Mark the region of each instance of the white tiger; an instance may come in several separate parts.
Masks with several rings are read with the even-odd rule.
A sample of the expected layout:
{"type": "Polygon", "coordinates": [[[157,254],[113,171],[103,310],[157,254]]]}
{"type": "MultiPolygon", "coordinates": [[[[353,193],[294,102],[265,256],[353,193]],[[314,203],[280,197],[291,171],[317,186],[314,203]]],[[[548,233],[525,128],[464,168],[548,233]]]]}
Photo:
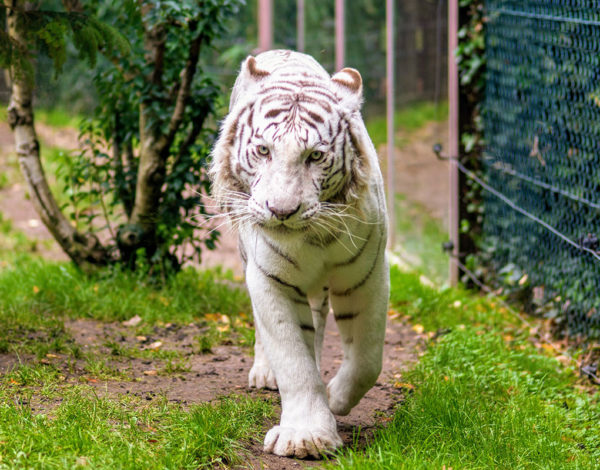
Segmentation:
{"type": "Polygon", "coordinates": [[[345,68],[331,77],[312,57],[295,52],[276,50],[245,59],[232,91],[230,108],[213,151],[210,172],[213,182],[213,195],[239,229],[239,248],[245,267],[246,281],[253,307],[256,330],[255,360],[249,375],[250,387],[279,388],[282,404],[281,422],[266,434],[264,451],[284,456],[317,457],[342,445],[333,414],[346,415],[374,384],[380,372],[389,292],[389,277],[385,253],[387,225],[382,178],[375,149],[366,131],[360,112],[362,101],[362,78],[355,69],[345,68]],[[335,377],[325,386],[320,376],[319,365],[325,322],[331,305],[343,344],[344,360],[335,377]]]}

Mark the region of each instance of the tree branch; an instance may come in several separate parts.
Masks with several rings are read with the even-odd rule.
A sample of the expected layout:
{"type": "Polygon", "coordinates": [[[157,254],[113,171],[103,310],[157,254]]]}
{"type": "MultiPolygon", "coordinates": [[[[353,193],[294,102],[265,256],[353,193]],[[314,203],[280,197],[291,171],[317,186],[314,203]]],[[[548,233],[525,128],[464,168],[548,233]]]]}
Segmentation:
{"type": "Polygon", "coordinates": [[[159,87],[162,83],[162,79],[164,68],[164,57],[166,45],[166,28],[162,25],[157,25],[145,34],[146,63],[154,64],[152,72],[149,78],[150,82],[159,87]]]}
{"type": "Polygon", "coordinates": [[[188,56],[185,66],[180,75],[181,79],[181,83],[177,92],[175,106],[169,122],[167,134],[159,141],[159,147],[160,153],[165,159],[168,155],[168,151],[180,126],[184,116],[185,108],[188,103],[190,95],[191,87],[197,68],[202,43],[205,38],[202,31],[191,42],[188,56]]]}

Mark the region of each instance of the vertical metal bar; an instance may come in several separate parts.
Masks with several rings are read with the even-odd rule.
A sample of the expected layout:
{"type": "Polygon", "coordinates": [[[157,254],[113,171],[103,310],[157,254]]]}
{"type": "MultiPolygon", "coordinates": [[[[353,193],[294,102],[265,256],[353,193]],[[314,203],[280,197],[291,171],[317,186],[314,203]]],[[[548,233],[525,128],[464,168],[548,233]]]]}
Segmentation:
{"type": "MultiPolygon", "coordinates": [[[[449,117],[449,138],[448,147],[450,156],[458,156],[459,152],[459,84],[458,69],[455,54],[458,45],[459,11],[458,0],[450,0],[448,14],[448,77],[449,117]]],[[[449,281],[451,285],[456,285],[459,278],[457,264],[453,262],[454,257],[460,252],[459,239],[459,177],[458,168],[455,160],[451,159],[449,163],[449,237],[454,246],[449,265],[449,281]]]]}
{"type": "Polygon", "coordinates": [[[305,4],[304,0],[297,0],[297,50],[301,52],[305,52],[305,4]]]}
{"type": "Polygon", "coordinates": [[[345,63],[345,0],[335,0],[335,70],[336,72],[342,69],[345,63]]]}
{"type": "Polygon", "coordinates": [[[394,29],[394,0],[386,0],[386,89],[386,109],[387,131],[387,200],[389,220],[389,227],[388,248],[393,249],[395,244],[395,167],[394,148],[395,140],[394,117],[394,29]]]}
{"type": "Polygon", "coordinates": [[[258,48],[260,52],[266,51],[272,49],[272,42],[273,38],[272,27],[272,0],[259,0],[258,17],[258,31],[259,35],[258,40],[258,48]]]}

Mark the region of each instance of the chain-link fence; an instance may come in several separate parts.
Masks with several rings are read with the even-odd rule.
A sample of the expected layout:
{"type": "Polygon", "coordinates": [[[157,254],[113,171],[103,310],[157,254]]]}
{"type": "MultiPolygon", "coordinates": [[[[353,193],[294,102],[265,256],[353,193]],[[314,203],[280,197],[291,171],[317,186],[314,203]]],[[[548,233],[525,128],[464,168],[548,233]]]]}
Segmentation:
{"type": "Polygon", "coordinates": [[[486,54],[487,60],[486,96],[483,110],[486,145],[483,174],[492,191],[484,191],[484,243],[491,251],[496,268],[503,273],[517,273],[523,284],[529,283],[538,302],[553,300],[562,306],[557,315],[566,319],[571,333],[600,337],[600,255],[598,239],[600,232],[600,3],[577,0],[490,0],[486,2],[487,16],[486,54]]]}

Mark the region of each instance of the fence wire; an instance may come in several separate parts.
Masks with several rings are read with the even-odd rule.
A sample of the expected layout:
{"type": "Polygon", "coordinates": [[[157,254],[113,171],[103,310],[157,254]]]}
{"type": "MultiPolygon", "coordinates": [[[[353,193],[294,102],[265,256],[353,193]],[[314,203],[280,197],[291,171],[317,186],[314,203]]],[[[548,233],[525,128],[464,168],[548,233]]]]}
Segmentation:
{"type": "Polygon", "coordinates": [[[484,192],[483,243],[492,251],[496,268],[517,269],[527,274],[533,285],[542,290],[546,299],[560,297],[570,333],[600,337],[600,3],[580,0],[487,0],[486,5],[488,17],[486,41],[487,68],[486,93],[483,110],[486,145],[484,164],[484,178],[504,199],[489,191],[484,192]]]}

